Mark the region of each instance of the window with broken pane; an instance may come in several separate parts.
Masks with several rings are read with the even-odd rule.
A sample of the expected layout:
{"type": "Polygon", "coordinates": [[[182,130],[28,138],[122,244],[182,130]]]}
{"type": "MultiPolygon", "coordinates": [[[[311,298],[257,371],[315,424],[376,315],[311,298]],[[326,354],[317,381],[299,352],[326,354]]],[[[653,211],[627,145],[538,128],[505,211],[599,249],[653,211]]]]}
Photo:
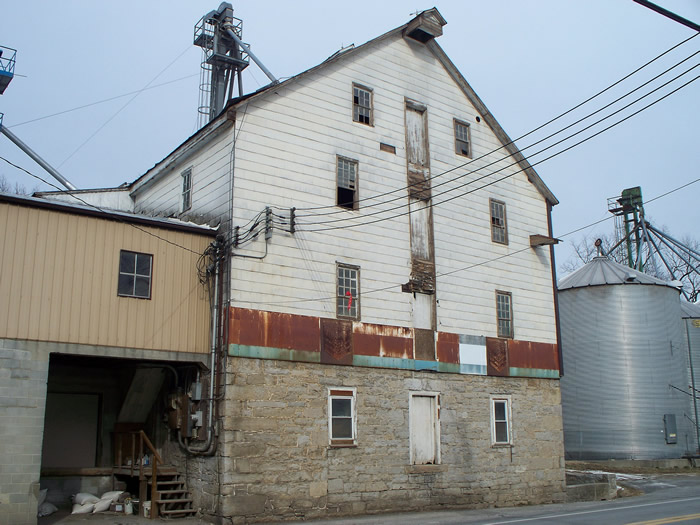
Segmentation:
{"type": "Polygon", "coordinates": [[[508,292],[496,291],[497,313],[497,331],[498,337],[511,338],[513,337],[513,328],[512,297],[511,293],[508,292]]]}
{"type": "Polygon", "coordinates": [[[468,124],[462,121],[454,120],[455,146],[455,152],[460,155],[468,157],[471,157],[470,129],[468,124]]]}
{"type": "Polygon", "coordinates": [[[490,199],[491,231],[492,237],[492,241],[501,244],[508,244],[507,228],[506,221],[506,206],[504,202],[493,199],[490,199]]]}
{"type": "Polygon", "coordinates": [[[357,198],[357,173],[358,165],[357,161],[343,157],[337,157],[337,205],[351,210],[357,208],[358,199],[357,198]]]}
{"type": "Polygon", "coordinates": [[[372,125],[372,91],[359,85],[353,84],[353,121],[368,125],[372,125]]]}

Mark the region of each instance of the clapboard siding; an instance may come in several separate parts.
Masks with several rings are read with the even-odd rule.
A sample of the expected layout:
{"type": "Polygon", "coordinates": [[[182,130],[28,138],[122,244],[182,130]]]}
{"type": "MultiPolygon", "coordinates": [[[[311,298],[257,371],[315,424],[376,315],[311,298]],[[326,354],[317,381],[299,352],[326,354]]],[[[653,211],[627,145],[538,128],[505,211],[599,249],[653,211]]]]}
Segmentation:
{"type": "Polygon", "coordinates": [[[335,270],[337,261],[361,267],[361,313],[363,322],[411,326],[411,296],[400,289],[410,278],[411,266],[406,167],[405,101],[410,99],[426,106],[430,156],[439,330],[474,335],[496,336],[495,289],[507,290],[513,294],[515,332],[518,339],[547,342],[556,341],[549,248],[529,248],[530,234],[548,234],[546,201],[505,148],[479,113],[427,46],[395,36],[378,40],[237,105],[235,128],[225,133],[137,198],[137,210],[175,210],[180,203],[180,170],[192,165],[194,188],[191,215],[223,220],[228,212],[231,153],[234,148],[233,225],[243,226],[270,205],[286,217],[291,207],[297,207],[296,235],[275,228],[264,260],[245,258],[237,255],[260,256],[265,252],[264,236],[233,250],[230,297],[234,306],[332,318],[335,314],[335,270]],[[350,211],[336,207],[336,156],[357,160],[359,209],[350,211]],[[354,81],[373,90],[373,126],[352,122],[352,85],[354,81]],[[506,246],[491,242],[489,197],[506,202],[508,242],[506,246]],[[454,118],[470,124],[473,159],[454,153],[454,118]],[[395,155],[379,150],[380,141],[396,147],[395,155]],[[398,189],[394,194],[369,199],[398,189]]]}

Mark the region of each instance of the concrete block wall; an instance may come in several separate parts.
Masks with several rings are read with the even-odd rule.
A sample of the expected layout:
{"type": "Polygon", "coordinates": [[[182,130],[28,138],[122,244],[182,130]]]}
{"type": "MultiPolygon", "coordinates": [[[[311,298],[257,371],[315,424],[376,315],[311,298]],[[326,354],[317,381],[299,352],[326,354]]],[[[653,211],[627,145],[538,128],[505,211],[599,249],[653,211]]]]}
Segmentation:
{"type": "Polygon", "coordinates": [[[37,502],[39,488],[45,404],[48,374],[48,352],[41,351],[39,343],[35,344],[5,339],[0,339],[0,413],[3,417],[0,426],[0,513],[2,525],[34,525],[37,521],[37,502]]]}
{"type": "Polygon", "coordinates": [[[227,522],[238,523],[291,518],[310,518],[401,510],[452,507],[481,507],[560,502],[565,500],[564,453],[559,381],[546,379],[508,378],[323,365],[270,360],[230,358],[228,364],[226,406],[220,448],[220,514],[227,522]],[[409,443],[409,397],[411,391],[440,392],[440,429],[441,461],[439,465],[410,466],[409,443]],[[328,445],[328,387],[356,387],[357,397],[357,447],[333,448],[328,445]],[[489,400],[491,394],[511,395],[513,447],[491,447],[489,400]]]}

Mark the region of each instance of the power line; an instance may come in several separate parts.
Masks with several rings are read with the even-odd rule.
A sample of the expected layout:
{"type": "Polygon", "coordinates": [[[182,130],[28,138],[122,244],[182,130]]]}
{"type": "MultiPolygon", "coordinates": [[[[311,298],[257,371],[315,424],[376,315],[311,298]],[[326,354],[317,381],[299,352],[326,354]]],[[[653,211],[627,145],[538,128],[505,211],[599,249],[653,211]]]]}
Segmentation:
{"type": "Polygon", "coordinates": [[[44,179],[34,174],[22,167],[1,156],[0,159],[14,167],[22,171],[48,185],[59,190],[63,194],[68,194],[75,199],[105,215],[105,218],[119,221],[128,225],[140,231],[167,243],[199,256],[203,255],[191,249],[169,240],[125,220],[118,215],[105,210],[80,198],[70,191],[64,190],[58,187],[44,179]]]}
{"type": "MultiPolygon", "coordinates": [[[[603,118],[560,140],[532,154],[534,156],[544,152],[589,129],[628,108],[691,71],[700,65],[696,65],[654,89],[603,118]]],[[[521,152],[549,139],[583,121],[595,114],[605,109],[651,82],[677,66],[676,65],[614,101],[564,128],[520,150],[521,152]]],[[[502,161],[513,157],[507,155],[478,168],[444,181],[434,186],[436,188],[478,172],[502,161]]],[[[493,174],[498,173],[508,168],[520,164],[516,161],[499,169],[456,187],[431,195],[431,199],[465,186],[482,180],[493,174]]],[[[386,209],[364,214],[362,218],[377,215],[405,207],[406,203],[386,209]]],[[[347,217],[322,221],[305,223],[309,225],[320,225],[346,221],[347,217]]],[[[380,204],[385,204],[405,198],[403,195],[380,204]]],[[[678,63],[679,64],[700,53],[700,51],[678,63]]]]}
{"type": "Polygon", "coordinates": [[[142,92],[147,88],[168,69],[188,51],[192,47],[188,46],[173,60],[145,85],[143,89],[137,92],[120,108],[99,127],[66,158],[59,164],[59,168],[62,166],[90,141],[95,136],[103,129],[137,97],[142,92]]]}
{"type": "MultiPolygon", "coordinates": [[[[443,277],[493,263],[524,252],[533,249],[529,246],[503,255],[445,272],[436,274],[436,278],[443,277]]],[[[259,301],[245,301],[246,304],[263,304],[272,306],[308,302],[320,302],[324,301],[335,300],[337,296],[327,296],[302,299],[303,298],[296,298],[292,300],[271,302],[259,301]]],[[[700,182],[700,177],[646,201],[647,204],[662,198],[695,183],[700,182]]],[[[614,218],[612,215],[605,218],[575,229],[557,236],[559,237],[566,237],[573,234],[614,218]]],[[[400,287],[400,282],[392,285],[360,292],[359,297],[400,287]]]]}
{"type": "MultiPolygon", "coordinates": [[[[495,149],[467,162],[428,178],[427,180],[431,180],[438,177],[459,169],[498,151],[538,131],[569,114],[579,108],[610,90],[661,58],[699,35],[695,34],[668,49],[600,91],[569,109],[526,133],[495,149]]],[[[358,203],[378,198],[395,193],[400,191],[404,191],[416,185],[415,183],[407,186],[358,200],[358,203]]],[[[337,210],[337,205],[330,205],[326,206],[297,208],[298,212],[328,209],[336,210],[327,214],[342,213],[344,210],[337,210]]],[[[661,74],[642,85],[641,87],[645,85],[697,54],[697,52],[678,63],[661,74]]],[[[629,94],[633,93],[639,87],[628,93],[629,94]]],[[[367,205],[365,208],[371,206],[375,205],[367,205]]],[[[319,216],[326,214],[315,214],[319,216]]]]}
{"type": "Polygon", "coordinates": [[[145,91],[154,89],[194,77],[199,76],[196,74],[182,77],[165,82],[126,93],[72,108],[55,113],[32,119],[15,124],[6,127],[13,129],[17,127],[69,113],[122,98],[130,95],[139,94],[145,91]]]}
{"type": "MultiPolygon", "coordinates": [[[[689,81],[666,94],[656,100],[614,123],[579,141],[543,159],[530,164],[533,167],[549,160],[567,151],[584,143],[633,117],[649,108],[700,78],[699,75],[689,81]]],[[[322,228],[308,229],[303,229],[300,224],[300,231],[315,232],[349,228],[368,225],[383,221],[392,219],[407,215],[409,211],[364,222],[344,225],[340,226],[330,226],[322,228]]],[[[417,210],[419,211],[442,204],[505,180],[525,170],[522,168],[512,173],[476,188],[445,199],[439,202],[432,202],[417,210]]],[[[545,151],[550,148],[563,142],[589,128],[597,124],[649,95],[649,93],[608,116],[581,130],[536,153],[536,155],[545,151]]],[[[515,162],[510,165],[457,187],[460,188],[476,182],[501,171],[518,163],[515,162]]],[[[453,191],[458,188],[454,188],[442,193],[443,194],[453,191]]],[[[402,205],[391,209],[396,209],[406,205],[402,205]]],[[[378,214],[377,213],[369,214],[369,216],[378,214]]],[[[380,212],[391,211],[390,209],[380,212]]]]}

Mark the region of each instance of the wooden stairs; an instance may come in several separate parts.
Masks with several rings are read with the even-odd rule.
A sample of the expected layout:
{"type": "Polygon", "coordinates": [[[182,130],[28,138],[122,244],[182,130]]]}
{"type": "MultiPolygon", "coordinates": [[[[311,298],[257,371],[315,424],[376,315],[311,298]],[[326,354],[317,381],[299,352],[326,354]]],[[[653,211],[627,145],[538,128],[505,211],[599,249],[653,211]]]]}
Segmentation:
{"type": "Polygon", "coordinates": [[[120,436],[115,435],[118,444],[115,456],[115,465],[112,470],[113,475],[127,476],[139,479],[139,499],[142,505],[146,501],[151,501],[151,509],[150,518],[154,519],[159,516],[165,518],[174,518],[193,517],[197,511],[193,507],[193,501],[184,479],[175,467],[165,464],[146,435],[141,431],[124,433],[120,436]]]}
{"type": "Polygon", "coordinates": [[[176,472],[172,474],[160,474],[157,481],[157,502],[160,515],[167,518],[190,517],[197,513],[194,508],[191,495],[179,473],[176,472]]]}

